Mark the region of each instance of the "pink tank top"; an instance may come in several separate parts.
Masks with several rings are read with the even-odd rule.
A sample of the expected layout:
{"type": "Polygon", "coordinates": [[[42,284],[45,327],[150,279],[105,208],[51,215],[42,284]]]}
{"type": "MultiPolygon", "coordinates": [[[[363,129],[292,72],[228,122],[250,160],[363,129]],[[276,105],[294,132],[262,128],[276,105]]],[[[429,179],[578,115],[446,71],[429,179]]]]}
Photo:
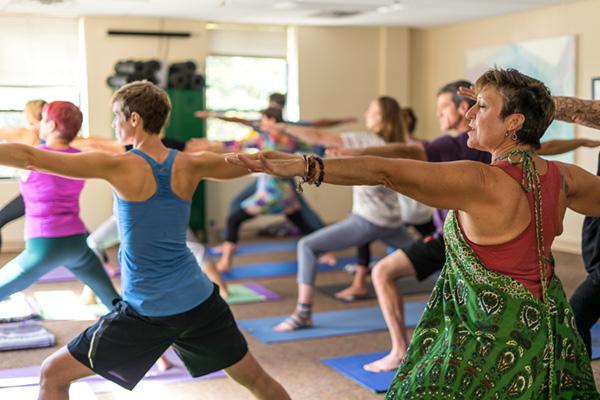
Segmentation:
{"type": "MultiPolygon", "coordinates": [[[[535,220],[533,204],[534,199],[532,192],[526,193],[531,209],[531,222],[524,232],[509,242],[497,245],[479,245],[472,242],[465,236],[466,240],[486,267],[508,276],[523,284],[527,288],[538,298],[542,300],[542,290],[535,227],[535,220]]],[[[550,253],[551,246],[558,231],[558,197],[560,188],[561,174],[557,166],[552,162],[548,162],[548,172],[540,177],[542,192],[542,222],[546,260],[550,253]]],[[[513,166],[506,161],[502,161],[492,165],[502,169],[520,183],[522,179],[522,169],[517,166],[513,166]]],[[[553,276],[552,266],[546,261],[546,268],[548,280],[553,276]]]]}
{"type": "MultiPolygon", "coordinates": [[[[86,233],[86,229],[79,215],[79,197],[84,185],[85,181],[66,178],[34,171],[31,171],[27,177],[22,179],[20,183],[20,188],[25,204],[25,213],[24,236],[25,240],[32,238],[47,237],[59,237],[77,234],[86,233]]],[[[70,148],[63,150],[55,150],[40,144],[38,148],[50,151],[59,151],[67,153],[79,153],[78,149],[70,148]]]]}

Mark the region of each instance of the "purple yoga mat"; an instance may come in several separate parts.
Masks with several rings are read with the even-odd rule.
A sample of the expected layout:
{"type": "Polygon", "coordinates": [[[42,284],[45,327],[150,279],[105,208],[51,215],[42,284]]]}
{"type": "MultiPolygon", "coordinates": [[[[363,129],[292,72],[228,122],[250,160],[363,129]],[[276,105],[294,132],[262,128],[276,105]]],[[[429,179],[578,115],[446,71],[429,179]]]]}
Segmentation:
{"type": "Polygon", "coordinates": [[[254,283],[245,283],[244,286],[263,296],[267,300],[279,300],[283,297],[269,290],[258,284],[254,283]]]}
{"type": "MultiPolygon", "coordinates": [[[[226,374],[222,371],[215,372],[198,378],[192,378],[180,359],[175,354],[173,350],[168,350],[165,354],[174,366],[165,371],[160,371],[154,365],[136,387],[141,387],[145,385],[168,384],[179,383],[193,380],[226,377],[226,374]]],[[[25,386],[38,385],[38,381],[40,366],[31,366],[22,368],[0,371],[0,388],[19,386],[25,386]]],[[[101,393],[112,392],[118,390],[122,390],[119,386],[97,375],[95,375],[80,380],[77,382],[87,383],[94,393],[101,393]]]]}
{"type": "MultiPolygon", "coordinates": [[[[50,271],[37,280],[37,282],[54,282],[61,281],[78,280],[73,273],[65,267],[61,266],[50,271]]],[[[120,275],[120,273],[112,274],[105,268],[106,271],[109,277],[115,277],[120,275]]]]}

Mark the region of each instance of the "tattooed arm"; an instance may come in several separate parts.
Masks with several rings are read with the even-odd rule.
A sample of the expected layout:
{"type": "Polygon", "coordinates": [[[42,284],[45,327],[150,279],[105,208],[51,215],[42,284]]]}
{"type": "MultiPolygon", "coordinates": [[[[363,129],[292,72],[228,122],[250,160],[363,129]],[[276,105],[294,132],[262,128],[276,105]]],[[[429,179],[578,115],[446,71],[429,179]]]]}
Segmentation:
{"type": "Polygon", "coordinates": [[[553,97],[556,107],[554,118],[557,120],[574,123],[593,128],[600,129],[600,101],[594,100],[585,100],[573,97],[555,96],[553,97]]]}

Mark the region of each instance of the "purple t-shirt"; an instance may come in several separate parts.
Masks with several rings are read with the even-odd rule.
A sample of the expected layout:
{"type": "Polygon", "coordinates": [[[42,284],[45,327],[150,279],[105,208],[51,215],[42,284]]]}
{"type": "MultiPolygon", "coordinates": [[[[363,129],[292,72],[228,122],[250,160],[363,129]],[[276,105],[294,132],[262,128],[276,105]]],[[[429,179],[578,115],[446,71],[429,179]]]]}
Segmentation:
{"type": "MultiPolygon", "coordinates": [[[[79,197],[85,181],[66,178],[39,172],[31,171],[27,177],[22,179],[20,183],[20,188],[25,204],[25,213],[24,236],[25,240],[32,238],[69,236],[75,234],[86,233],[86,229],[79,215],[79,197]]],[[[57,151],[40,144],[39,149],[69,153],[79,153],[79,150],[72,148],[57,151]]]]}
{"type": "MultiPolygon", "coordinates": [[[[445,135],[423,144],[429,162],[447,162],[463,160],[479,161],[488,164],[491,162],[491,154],[489,153],[467,147],[468,135],[467,131],[458,133],[456,136],[445,135]]],[[[436,233],[443,233],[443,225],[449,210],[444,210],[434,209],[433,221],[436,227],[436,233]]]]}

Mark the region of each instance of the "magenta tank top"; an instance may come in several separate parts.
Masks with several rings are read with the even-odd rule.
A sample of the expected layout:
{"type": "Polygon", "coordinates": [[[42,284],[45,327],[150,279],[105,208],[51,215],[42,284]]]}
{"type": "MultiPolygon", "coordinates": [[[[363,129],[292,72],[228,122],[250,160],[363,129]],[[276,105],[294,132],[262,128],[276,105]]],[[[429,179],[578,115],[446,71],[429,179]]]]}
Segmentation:
{"type": "MultiPolygon", "coordinates": [[[[20,188],[25,204],[25,213],[24,236],[25,240],[32,238],[47,237],[59,237],[77,234],[86,233],[86,229],[79,215],[79,198],[85,182],[86,181],[66,178],[39,172],[31,171],[27,177],[22,179],[20,183],[20,188]]],[[[79,150],[72,148],[57,151],[40,144],[39,149],[69,153],[79,153],[79,150]]]]}

